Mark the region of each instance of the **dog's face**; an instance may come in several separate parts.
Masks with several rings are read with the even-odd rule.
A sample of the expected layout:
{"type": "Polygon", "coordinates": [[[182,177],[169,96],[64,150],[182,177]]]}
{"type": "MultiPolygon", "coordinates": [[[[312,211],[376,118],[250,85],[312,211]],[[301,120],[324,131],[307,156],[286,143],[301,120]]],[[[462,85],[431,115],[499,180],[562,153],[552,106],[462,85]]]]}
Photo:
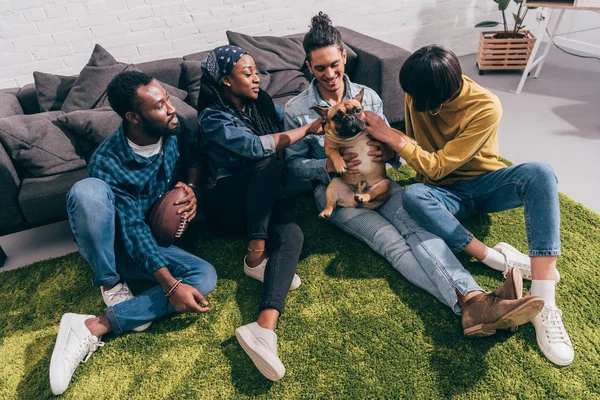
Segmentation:
{"type": "Polygon", "coordinates": [[[364,87],[355,98],[350,100],[346,100],[330,108],[327,108],[318,106],[313,108],[321,117],[325,118],[325,133],[333,135],[343,139],[349,139],[353,138],[364,130],[366,125],[364,118],[363,108],[361,104],[364,92],[364,87]]]}

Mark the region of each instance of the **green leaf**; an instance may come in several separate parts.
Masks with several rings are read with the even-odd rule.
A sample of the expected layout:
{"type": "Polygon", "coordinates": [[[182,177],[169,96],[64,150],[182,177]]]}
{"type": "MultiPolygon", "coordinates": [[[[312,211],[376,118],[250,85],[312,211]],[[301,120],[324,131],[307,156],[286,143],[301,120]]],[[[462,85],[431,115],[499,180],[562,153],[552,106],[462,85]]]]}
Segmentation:
{"type": "Polygon", "coordinates": [[[498,9],[502,11],[506,10],[509,5],[511,0],[498,0],[498,9]]]}
{"type": "Polygon", "coordinates": [[[513,0],[515,3],[520,4],[521,4],[523,0],[513,0]]]}
{"type": "Polygon", "coordinates": [[[500,22],[492,21],[484,21],[475,25],[476,28],[481,27],[493,27],[497,26],[501,24],[500,22]]]}
{"type": "Polygon", "coordinates": [[[520,17],[515,13],[511,14],[513,15],[515,22],[517,25],[521,23],[522,21],[520,17]]]}

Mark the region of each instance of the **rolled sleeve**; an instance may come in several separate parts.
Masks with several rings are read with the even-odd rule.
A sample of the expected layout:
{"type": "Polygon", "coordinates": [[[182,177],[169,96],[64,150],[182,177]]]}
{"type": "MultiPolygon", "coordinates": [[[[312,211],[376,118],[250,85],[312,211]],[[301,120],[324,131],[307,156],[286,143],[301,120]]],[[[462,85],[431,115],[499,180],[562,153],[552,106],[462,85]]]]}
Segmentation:
{"type": "Polygon", "coordinates": [[[259,138],[262,144],[265,156],[271,155],[272,154],[276,152],[276,148],[275,141],[273,137],[273,135],[263,135],[265,136],[260,136],[259,138]]]}

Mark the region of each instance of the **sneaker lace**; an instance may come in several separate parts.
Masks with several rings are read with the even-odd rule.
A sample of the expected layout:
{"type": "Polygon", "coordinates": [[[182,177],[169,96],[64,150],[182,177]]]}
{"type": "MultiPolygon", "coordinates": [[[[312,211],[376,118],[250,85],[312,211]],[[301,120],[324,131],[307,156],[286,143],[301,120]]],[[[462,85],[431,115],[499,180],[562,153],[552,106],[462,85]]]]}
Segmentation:
{"type": "Polygon", "coordinates": [[[119,303],[127,300],[131,297],[131,293],[128,287],[124,283],[118,290],[114,292],[110,291],[107,291],[104,293],[109,295],[112,302],[117,302],[119,303]]]}
{"type": "Polygon", "coordinates": [[[554,307],[552,308],[548,308],[548,313],[541,313],[542,322],[545,328],[547,338],[550,343],[568,343],[568,337],[566,331],[562,322],[562,311],[559,309],[554,307]]]}
{"type": "Polygon", "coordinates": [[[104,347],[104,342],[100,341],[97,337],[93,336],[89,336],[84,338],[80,344],[75,354],[74,358],[74,362],[72,366],[71,365],[73,372],[78,364],[82,362],[85,363],[89,359],[93,352],[97,350],[98,347],[104,347]]]}

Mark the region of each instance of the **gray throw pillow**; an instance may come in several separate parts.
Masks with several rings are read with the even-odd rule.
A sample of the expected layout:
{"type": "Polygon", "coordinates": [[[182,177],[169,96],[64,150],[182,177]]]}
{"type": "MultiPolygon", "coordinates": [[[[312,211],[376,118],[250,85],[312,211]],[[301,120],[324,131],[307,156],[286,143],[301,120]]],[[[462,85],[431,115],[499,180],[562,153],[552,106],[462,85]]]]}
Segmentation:
{"type": "Polygon", "coordinates": [[[77,153],[75,147],[75,139],[70,132],[61,130],[56,123],[56,118],[63,113],[56,111],[37,114],[14,116],[0,119],[0,141],[15,164],[23,170],[27,176],[42,177],[61,173],[85,167],[85,161],[77,153]]]}
{"type": "MultiPolygon", "coordinates": [[[[122,121],[121,117],[110,107],[103,107],[98,109],[86,110],[78,110],[58,116],[57,120],[73,131],[80,138],[97,146],[118,129],[122,121]]],[[[84,150],[87,157],[87,152],[84,145],[84,150]]]]}
{"type": "Polygon", "coordinates": [[[199,93],[200,93],[201,79],[202,74],[200,61],[190,61],[184,60],[182,63],[182,78],[183,82],[186,87],[188,95],[186,99],[185,98],[186,103],[195,108],[197,108],[199,93]]]}
{"type": "Polygon", "coordinates": [[[106,89],[111,80],[118,74],[131,67],[129,65],[119,63],[101,46],[96,43],[90,59],[79,75],[73,87],[65,100],[61,109],[65,112],[71,112],[77,110],[82,110],[102,107],[108,105],[106,93],[106,89]]]}
{"type": "Polygon", "coordinates": [[[263,72],[289,70],[299,70],[304,66],[305,56],[301,38],[292,38],[269,36],[251,36],[227,30],[226,34],[230,44],[240,47],[252,56],[256,64],[258,71],[263,72]]]}
{"type": "Polygon", "coordinates": [[[35,71],[33,74],[39,106],[41,112],[61,110],[63,104],[73,86],[77,79],[77,76],[64,76],[35,71]]]}
{"type": "MultiPolygon", "coordinates": [[[[98,108],[109,106],[106,92],[108,84],[115,76],[124,71],[140,71],[134,64],[126,64],[117,62],[102,46],[96,44],[91,57],[86,66],[83,68],[62,107],[62,111],[68,112],[98,108]]],[[[166,90],[172,95],[182,99],[187,98],[187,92],[169,85],[163,84],[166,90]]]]}
{"type": "MultiPolygon", "coordinates": [[[[101,143],[118,129],[122,122],[122,118],[110,107],[103,107],[98,109],[86,110],[78,110],[62,115],[57,118],[58,121],[76,134],[80,140],[81,147],[86,159],[90,158],[97,147],[101,143]]],[[[173,96],[170,101],[176,109],[176,111],[183,119],[186,126],[196,135],[198,131],[197,111],[182,100],[173,96]]]]}
{"type": "Polygon", "coordinates": [[[310,82],[305,76],[303,72],[295,70],[285,70],[283,71],[272,72],[261,74],[261,87],[274,99],[282,97],[293,96],[297,95],[309,87],[310,82]]]}
{"type": "Polygon", "coordinates": [[[0,93],[0,118],[23,114],[23,110],[17,98],[14,94],[10,93],[0,93]]]}
{"type": "MultiPolygon", "coordinates": [[[[253,57],[259,71],[262,73],[293,69],[303,71],[309,80],[313,78],[305,65],[306,58],[303,43],[304,34],[296,34],[286,37],[264,36],[251,36],[227,30],[226,34],[230,44],[238,46],[245,50],[253,57]]],[[[357,60],[357,54],[343,42],[343,46],[347,53],[347,60],[345,69],[346,73],[351,76],[354,70],[357,60]]]]}

